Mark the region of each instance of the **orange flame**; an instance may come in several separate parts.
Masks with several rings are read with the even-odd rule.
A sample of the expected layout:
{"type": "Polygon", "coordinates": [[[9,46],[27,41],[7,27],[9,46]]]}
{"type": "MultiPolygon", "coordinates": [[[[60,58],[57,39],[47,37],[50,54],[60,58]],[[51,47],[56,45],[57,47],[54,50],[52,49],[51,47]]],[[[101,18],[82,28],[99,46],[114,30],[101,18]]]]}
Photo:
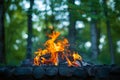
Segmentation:
{"type": "Polygon", "coordinates": [[[51,38],[47,40],[44,45],[45,47],[45,49],[41,50],[43,49],[38,49],[37,53],[36,51],[35,53],[36,57],[35,55],[34,61],[34,65],[48,64],[52,64],[56,66],[59,64],[59,55],[62,55],[61,58],[66,60],[66,61],[69,67],[70,66],[76,66],[76,63],[75,63],[77,60],[80,61],[82,60],[82,57],[77,53],[73,52],[73,53],[68,49],[69,47],[69,43],[67,39],[66,38],[62,40],[57,40],[58,36],[59,38],[60,32],[53,32],[53,33],[48,35],[49,38],[51,38]],[[69,57],[72,57],[73,59],[72,61],[69,57]]]}

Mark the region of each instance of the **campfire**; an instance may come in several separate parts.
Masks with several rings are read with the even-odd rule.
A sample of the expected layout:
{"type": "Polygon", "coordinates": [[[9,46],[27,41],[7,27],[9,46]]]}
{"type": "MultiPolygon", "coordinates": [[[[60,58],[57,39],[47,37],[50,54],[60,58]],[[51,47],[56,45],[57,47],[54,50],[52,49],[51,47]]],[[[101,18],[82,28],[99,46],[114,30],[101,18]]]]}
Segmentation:
{"type": "Polygon", "coordinates": [[[120,78],[120,67],[116,65],[98,65],[90,64],[82,60],[82,57],[76,52],[72,51],[69,49],[70,45],[67,39],[65,38],[61,40],[58,40],[59,35],[60,37],[60,32],[53,32],[53,33],[48,35],[49,39],[46,41],[44,45],[44,49],[37,49],[39,50],[35,52],[34,63],[34,65],[38,65],[36,66],[25,65],[17,66],[0,66],[0,80],[81,80],[79,79],[84,80],[119,80],[120,78]]]}
{"type": "Polygon", "coordinates": [[[34,63],[34,65],[38,65],[36,66],[43,65],[53,65],[57,66],[61,64],[67,64],[69,66],[74,66],[76,67],[81,66],[82,57],[76,52],[70,50],[69,47],[70,46],[69,41],[65,38],[61,40],[56,39],[60,36],[60,32],[53,32],[47,36],[50,38],[44,43],[44,47],[46,48],[43,49],[39,48],[41,49],[37,49],[39,50],[35,52],[34,63]]]}

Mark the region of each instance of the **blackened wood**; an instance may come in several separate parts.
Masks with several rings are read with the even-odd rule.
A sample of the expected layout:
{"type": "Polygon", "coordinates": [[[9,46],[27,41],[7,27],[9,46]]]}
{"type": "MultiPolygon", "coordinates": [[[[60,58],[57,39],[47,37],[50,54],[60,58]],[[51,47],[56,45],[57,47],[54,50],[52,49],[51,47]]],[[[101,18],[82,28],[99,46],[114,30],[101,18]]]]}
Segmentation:
{"type": "Polygon", "coordinates": [[[118,66],[115,66],[111,67],[110,75],[111,74],[119,74],[120,76],[120,67],[118,66]]]}
{"type": "Polygon", "coordinates": [[[88,75],[92,77],[95,76],[95,72],[93,66],[88,65],[83,67],[87,70],[88,75]]]}
{"type": "Polygon", "coordinates": [[[110,69],[110,71],[109,76],[110,80],[119,80],[120,78],[120,66],[118,66],[112,65],[110,69]]]}
{"type": "Polygon", "coordinates": [[[77,80],[81,79],[84,80],[88,79],[95,80],[104,80],[108,79],[113,80],[118,80],[120,77],[120,67],[115,65],[114,66],[108,65],[95,65],[79,67],[69,67],[65,65],[64,66],[62,65],[57,66],[49,65],[45,65],[43,66],[38,66],[22,67],[24,66],[18,67],[0,67],[0,80],[33,80],[31,79],[38,80],[70,80],[68,79],[73,80],[77,80]]]}
{"type": "Polygon", "coordinates": [[[32,69],[34,68],[30,67],[19,67],[15,68],[15,69],[13,74],[16,76],[27,75],[32,75],[32,69]]]}
{"type": "Polygon", "coordinates": [[[39,67],[34,67],[33,72],[33,76],[36,78],[34,79],[39,79],[45,76],[45,72],[43,68],[41,66],[39,67]]]}
{"type": "Polygon", "coordinates": [[[85,78],[88,76],[87,70],[86,69],[82,67],[78,67],[77,69],[76,67],[73,73],[73,75],[78,77],[85,78]]]}
{"type": "Polygon", "coordinates": [[[0,67],[0,76],[6,75],[5,74],[6,67],[0,67]]]}
{"type": "Polygon", "coordinates": [[[33,75],[32,77],[33,72],[32,74],[33,68],[31,67],[19,67],[15,68],[15,69],[13,73],[13,76],[15,80],[33,80],[33,75]]]}
{"type": "Polygon", "coordinates": [[[49,66],[44,68],[45,72],[46,75],[50,76],[54,76],[58,74],[58,67],[54,66],[49,66]]]}
{"type": "Polygon", "coordinates": [[[107,78],[109,76],[110,68],[109,66],[95,66],[93,67],[95,72],[95,77],[100,78],[107,78]]]}
{"type": "Polygon", "coordinates": [[[13,74],[14,68],[12,67],[0,67],[0,80],[12,80],[10,79],[14,80],[11,78],[13,77],[12,72],[13,74]]]}
{"type": "Polygon", "coordinates": [[[75,67],[62,66],[60,67],[59,68],[59,74],[60,76],[64,76],[68,77],[72,76],[75,69],[75,67]]]}
{"type": "Polygon", "coordinates": [[[13,75],[13,73],[15,69],[15,67],[7,67],[4,71],[5,74],[7,78],[11,78],[13,75]]]}

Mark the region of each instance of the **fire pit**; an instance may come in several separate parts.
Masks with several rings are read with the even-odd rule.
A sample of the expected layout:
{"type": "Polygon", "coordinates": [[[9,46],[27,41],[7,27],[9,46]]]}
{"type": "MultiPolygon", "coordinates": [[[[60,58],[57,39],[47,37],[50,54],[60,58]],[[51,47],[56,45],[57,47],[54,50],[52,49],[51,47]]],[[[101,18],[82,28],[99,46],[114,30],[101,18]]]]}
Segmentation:
{"type": "Polygon", "coordinates": [[[100,65],[88,64],[88,63],[83,61],[82,58],[77,52],[73,51],[70,50],[69,47],[70,46],[68,41],[65,37],[63,40],[57,40],[57,39],[60,34],[59,32],[53,32],[52,34],[48,35],[49,39],[46,41],[44,45],[46,47],[43,49],[37,49],[39,50],[35,52],[35,56],[33,61],[33,65],[22,65],[18,67],[16,66],[5,66],[0,67],[0,80],[102,80],[100,79],[109,80],[119,80],[120,78],[120,67],[116,65],[100,65]]]}

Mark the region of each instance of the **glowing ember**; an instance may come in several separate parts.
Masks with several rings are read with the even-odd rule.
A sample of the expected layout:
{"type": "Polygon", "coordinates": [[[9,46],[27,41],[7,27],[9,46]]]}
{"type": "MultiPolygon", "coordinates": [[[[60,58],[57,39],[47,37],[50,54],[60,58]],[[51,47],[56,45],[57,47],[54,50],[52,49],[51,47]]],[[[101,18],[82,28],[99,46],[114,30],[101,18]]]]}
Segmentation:
{"type": "Polygon", "coordinates": [[[60,62],[59,58],[60,59],[64,61],[67,62],[68,66],[80,66],[80,63],[77,62],[82,60],[82,58],[79,54],[75,52],[71,52],[68,48],[69,48],[69,43],[67,39],[66,38],[62,40],[57,40],[57,39],[60,34],[60,32],[53,32],[53,33],[48,35],[49,39],[45,42],[44,47],[45,45],[45,49],[38,49],[37,53],[36,51],[35,53],[36,57],[35,55],[34,61],[34,65],[50,64],[52,64],[56,66],[60,63],[60,62]]]}

